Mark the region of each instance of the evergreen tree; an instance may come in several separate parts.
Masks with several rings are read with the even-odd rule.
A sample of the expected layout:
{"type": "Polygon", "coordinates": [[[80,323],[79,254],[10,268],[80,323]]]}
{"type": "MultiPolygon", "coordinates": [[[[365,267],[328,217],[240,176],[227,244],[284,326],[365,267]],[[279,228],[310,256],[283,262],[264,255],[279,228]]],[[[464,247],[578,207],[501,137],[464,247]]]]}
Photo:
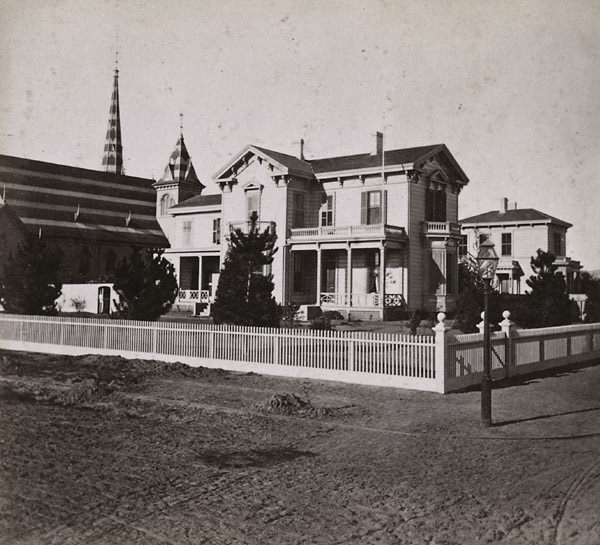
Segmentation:
{"type": "Polygon", "coordinates": [[[163,250],[147,249],[143,251],[133,250],[130,259],[124,258],[119,264],[114,273],[114,290],[120,295],[120,300],[117,306],[119,316],[128,319],[153,321],[169,311],[177,296],[178,287],[173,264],[162,256],[163,250]]]}
{"type": "Polygon", "coordinates": [[[17,248],[15,254],[10,256],[4,267],[0,281],[0,302],[6,311],[11,313],[36,315],[41,314],[57,314],[56,300],[61,295],[62,285],[59,279],[59,270],[62,258],[60,251],[54,248],[49,248],[40,237],[33,234],[26,234],[24,240],[17,248]]]}
{"type": "MultiPolygon", "coordinates": [[[[456,313],[455,317],[458,328],[465,332],[478,332],[477,326],[481,321],[481,314],[484,309],[484,295],[485,285],[477,264],[475,258],[468,256],[459,263],[458,270],[459,292],[456,304],[456,313]]],[[[488,301],[490,317],[490,323],[495,323],[499,321],[501,315],[499,294],[491,288],[488,301]]]]}
{"type": "Polygon", "coordinates": [[[527,280],[527,284],[531,289],[528,293],[528,308],[527,327],[546,327],[570,324],[572,321],[571,302],[568,296],[564,277],[555,264],[555,256],[538,248],[536,256],[531,258],[531,264],[534,274],[527,280]]]}
{"type": "Polygon", "coordinates": [[[223,323],[253,326],[279,326],[280,309],[272,295],[273,288],[272,275],[263,276],[262,271],[265,265],[271,264],[276,251],[275,244],[278,237],[268,229],[262,232],[258,229],[256,213],[252,215],[248,233],[244,233],[241,229],[236,229],[231,232],[228,251],[220,275],[212,315],[215,323],[223,323]]]}
{"type": "Polygon", "coordinates": [[[586,271],[582,271],[580,279],[581,289],[580,287],[580,292],[585,294],[588,298],[585,304],[585,322],[600,322],[600,278],[594,276],[586,271]]]}

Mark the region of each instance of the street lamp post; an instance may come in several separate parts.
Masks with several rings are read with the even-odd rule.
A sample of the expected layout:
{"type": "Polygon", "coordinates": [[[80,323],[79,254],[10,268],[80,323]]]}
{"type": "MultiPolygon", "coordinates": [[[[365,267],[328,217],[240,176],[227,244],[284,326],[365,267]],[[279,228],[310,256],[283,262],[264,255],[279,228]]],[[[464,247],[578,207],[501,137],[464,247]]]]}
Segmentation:
{"type": "Polygon", "coordinates": [[[480,244],[477,257],[477,261],[481,276],[484,282],[484,337],[483,370],[481,382],[481,425],[484,427],[490,427],[492,422],[491,411],[491,350],[489,316],[489,296],[491,289],[491,282],[494,277],[499,258],[494,248],[494,244],[491,241],[487,240],[480,244]]]}

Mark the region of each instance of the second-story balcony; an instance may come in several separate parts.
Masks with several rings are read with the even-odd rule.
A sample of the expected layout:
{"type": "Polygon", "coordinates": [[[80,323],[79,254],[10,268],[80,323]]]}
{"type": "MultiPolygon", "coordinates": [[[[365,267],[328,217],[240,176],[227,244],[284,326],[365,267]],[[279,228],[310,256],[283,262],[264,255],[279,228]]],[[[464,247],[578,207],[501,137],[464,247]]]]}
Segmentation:
{"type": "Polygon", "coordinates": [[[304,228],[295,228],[290,230],[289,242],[315,242],[338,241],[367,240],[389,240],[404,241],[408,239],[404,227],[395,226],[384,224],[374,224],[372,225],[328,226],[304,228]]]}
{"type": "Polygon", "coordinates": [[[436,238],[439,237],[458,237],[460,234],[460,225],[456,223],[451,222],[429,221],[425,221],[423,224],[423,231],[426,237],[436,238]]]}

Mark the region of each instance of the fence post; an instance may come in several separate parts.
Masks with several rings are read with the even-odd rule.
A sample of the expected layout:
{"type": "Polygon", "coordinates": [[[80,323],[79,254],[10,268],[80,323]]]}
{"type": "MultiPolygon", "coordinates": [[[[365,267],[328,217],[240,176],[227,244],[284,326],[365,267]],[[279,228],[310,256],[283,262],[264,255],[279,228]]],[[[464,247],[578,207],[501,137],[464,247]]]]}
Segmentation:
{"type": "Polygon", "coordinates": [[[352,372],[354,371],[355,345],[354,340],[351,336],[348,340],[348,371],[352,372]]]}
{"type": "Polygon", "coordinates": [[[507,309],[502,313],[503,319],[499,324],[501,330],[504,334],[506,339],[505,350],[505,378],[510,377],[510,367],[516,365],[515,358],[515,352],[514,341],[513,337],[515,324],[510,319],[511,313],[507,309]]]}
{"type": "Polygon", "coordinates": [[[210,359],[214,359],[214,345],[215,331],[213,327],[212,326],[210,330],[209,328],[209,357],[210,359]]]}
{"type": "Polygon", "coordinates": [[[278,365],[280,364],[280,352],[279,348],[280,344],[280,338],[279,333],[275,332],[272,331],[270,336],[273,340],[273,364],[278,365]]]}
{"type": "Polygon", "coordinates": [[[436,390],[440,393],[446,393],[446,370],[447,348],[447,332],[449,329],[444,322],[446,314],[440,311],[437,315],[438,324],[432,328],[435,334],[435,378],[437,387],[436,390]]]}

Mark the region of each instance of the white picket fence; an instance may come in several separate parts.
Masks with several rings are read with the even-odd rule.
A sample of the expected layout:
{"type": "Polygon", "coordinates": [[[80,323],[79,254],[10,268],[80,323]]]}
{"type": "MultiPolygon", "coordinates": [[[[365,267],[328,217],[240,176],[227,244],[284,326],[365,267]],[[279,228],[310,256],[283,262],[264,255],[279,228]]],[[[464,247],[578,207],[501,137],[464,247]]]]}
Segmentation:
{"type": "MultiPolygon", "coordinates": [[[[173,322],[148,322],[86,318],[24,316],[0,314],[0,348],[72,355],[95,354],[182,362],[191,365],[284,376],[334,380],[353,383],[396,387],[446,393],[480,383],[483,366],[483,334],[449,335],[444,322],[445,316],[440,312],[433,335],[402,335],[359,332],[261,328],[173,322]]],[[[506,312],[500,331],[492,333],[492,378],[502,378],[582,362],[600,359],[600,323],[517,331],[506,312]]]]}
{"type": "Polygon", "coordinates": [[[388,335],[375,333],[294,329],[263,328],[169,322],[148,322],[83,318],[0,315],[0,348],[67,354],[85,354],[89,353],[182,362],[195,366],[215,367],[238,371],[251,371],[266,374],[336,380],[355,383],[399,387],[433,391],[441,391],[435,364],[433,336],[388,335]]]}

